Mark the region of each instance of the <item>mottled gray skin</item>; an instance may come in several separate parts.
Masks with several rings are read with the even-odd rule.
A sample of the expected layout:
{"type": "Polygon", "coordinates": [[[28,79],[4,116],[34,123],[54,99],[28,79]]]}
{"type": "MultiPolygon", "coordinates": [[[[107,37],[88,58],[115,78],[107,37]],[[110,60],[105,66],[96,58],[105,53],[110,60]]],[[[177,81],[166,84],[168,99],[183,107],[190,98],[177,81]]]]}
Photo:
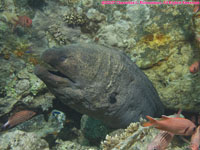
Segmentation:
{"type": "Polygon", "coordinates": [[[42,59],[48,64],[58,71],[57,73],[50,71],[45,67],[40,65],[35,68],[35,73],[47,86],[52,93],[65,104],[79,112],[101,120],[107,125],[114,128],[120,128],[128,126],[131,122],[138,121],[140,117],[145,117],[145,115],[149,115],[155,117],[163,114],[164,108],[155,89],[144,73],[121,51],[93,44],[72,44],[65,47],[53,48],[45,51],[42,56],[42,59]]]}

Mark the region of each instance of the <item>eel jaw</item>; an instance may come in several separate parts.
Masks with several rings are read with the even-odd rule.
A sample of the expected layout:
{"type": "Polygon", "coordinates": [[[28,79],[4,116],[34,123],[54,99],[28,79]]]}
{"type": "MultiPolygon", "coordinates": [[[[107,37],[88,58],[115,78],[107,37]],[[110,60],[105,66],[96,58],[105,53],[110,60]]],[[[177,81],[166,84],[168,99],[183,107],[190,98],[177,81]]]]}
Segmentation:
{"type": "Polygon", "coordinates": [[[55,71],[54,69],[54,71],[47,69],[46,68],[46,67],[39,65],[37,65],[34,70],[34,72],[44,83],[53,87],[58,87],[62,86],[69,87],[74,87],[75,83],[75,81],[74,81],[65,75],[60,72],[61,71],[55,71]]]}

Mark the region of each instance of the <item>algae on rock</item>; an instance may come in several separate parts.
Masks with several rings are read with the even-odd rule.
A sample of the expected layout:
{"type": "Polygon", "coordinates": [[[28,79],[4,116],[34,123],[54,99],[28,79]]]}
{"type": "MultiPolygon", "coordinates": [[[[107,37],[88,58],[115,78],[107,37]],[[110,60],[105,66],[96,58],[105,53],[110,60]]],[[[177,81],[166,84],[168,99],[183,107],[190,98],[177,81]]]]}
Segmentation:
{"type": "Polygon", "coordinates": [[[111,46],[119,47],[125,51],[131,58],[145,73],[153,83],[157,90],[162,101],[167,108],[174,109],[181,108],[184,110],[196,112],[200,110],[198,106],[200,101],[199,96],[200,82],[198,74],[194,75],[190,74],[189,69],[190,64],[196,60],[195,55],[198,55],[195,52],[197,48],[191,40],[194,35],[191,29],[192,27],[192,18],[193,16],[191,8],[181,5],[142,5],[144,6],[136,5],[127,5],[124,9],[126,14],[119,12],[113,11],[112,17],[115,13],[115,15],[108,24],[101,25],[101,27],[98,31],[95,37],[98,39],[98,43],[111,46]],[[120,20],[116,18],[121,18],[120,20]]]}
{"type": "Polygon", "coordinates": [[[75,142],[69,141],[56,140],[57,145],[55,147],[54,146],[52,150],[98,150],[98,148],[94,147],[85,146],[81,146],[81,145],[75,142]]]}
{"type": "MultiPolygon", "coordinates": [[[[55,97],[50,93],[47,92],[47,89],[45,92],[45,84],[33,74],[33,65],[27,64],[26,65],[23,69],[19,70],[15,75],[14,71],[19,68],[13,68],[13,77],[7,76],[10,77],[5,86],[2,90],[4,91],[5,96],[1,98],[1,99],[0,103],[2,107],[1,106],[0,116],[2,116],[7,113],[8,113],[13,109],[16,104],[20,102],[23,105],[34,108],[42,108],[42,110],[47,110],[52,107],[52,101],[55,97]],[[37,94],[43,90],[44,94],[44,95],[37,94]]],[[[3,75],[2,78],[4,78],[3,75]]]]}
{"type": "Polygon", "coordinates": [[[47,142],[43,139],[39,138],[35,133],[27,133],[19,130],[15,130],[17,131],[11,132],[5,133],[5,134],[1,136],[0,141],[0,149],[3,150],[22,150],[20,149],[27,150],[49,150],[49,146],[47,142]]]}

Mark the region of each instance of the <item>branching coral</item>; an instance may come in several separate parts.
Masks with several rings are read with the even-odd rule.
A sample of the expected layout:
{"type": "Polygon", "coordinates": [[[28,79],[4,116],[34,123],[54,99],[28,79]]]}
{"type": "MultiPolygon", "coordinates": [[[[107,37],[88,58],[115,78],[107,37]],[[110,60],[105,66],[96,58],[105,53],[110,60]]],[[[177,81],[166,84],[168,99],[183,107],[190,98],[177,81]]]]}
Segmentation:
{"type": "Polygon", "coordinates": [[[141,123],[132,123],[126,128],[123,133],[119,135],[111,136],[107,135],[106,138],[107,139],[103,142],[102,143],[103,150],[123,150],[127,149],[135,142],[144,136],[144,132],[146,128],[141,127],[140,124],[141,123]]]}
{"type": "Polygon", "coordinates": [[[73,11],[71,12],[73,13],[63,15],[63,19],[68,25],[73,27],[77,26],[81,26],[87,23],[87,19],[88,20],[86,16],[84,15],[80,15],[77,13],[73,11]]]}
{"type": "MultiPolygon", "coordinates": [[[[103,150],[147,150],[147,148],[148,144],[152,142],[152,138],[156,136],[159,132],[159,130],[151,127],[144,127],[140,125],[142,124],[138,122],[136,123],[132,123],[120,134],[121,133],[113,135],[115,136],[109,135],[107,135],[105,141],[104,140],[101,144],[103,150]]],[[[177,146],[177,141],[176,139],[175,142],[168,147],[168,150],[181,150],[179,149],[185,150],[187,149],[188,143],[185,143],[180,146],[182,147],[177,146]]],[[[175,138],[177,138],[176,136],[175,138]]]]}

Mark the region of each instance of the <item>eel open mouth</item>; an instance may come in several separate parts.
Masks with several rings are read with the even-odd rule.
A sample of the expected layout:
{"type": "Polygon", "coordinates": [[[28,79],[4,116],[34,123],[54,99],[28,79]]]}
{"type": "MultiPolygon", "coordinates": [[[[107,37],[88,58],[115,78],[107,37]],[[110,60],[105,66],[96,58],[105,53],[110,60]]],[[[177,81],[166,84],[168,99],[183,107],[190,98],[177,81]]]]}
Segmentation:
{"type": "Polygon", "coordinates": [[[62,85],[71,86],[75,84],[76,82],[66,75],[62,73],[58,70],[55,69],[50,66],[49,67],[46,63],[45,65],[41,64],[43,65],[37,65],[34,70],[34,72],[41,80],[47,84],[49,84],[53,86],[53,85],[55,86],[59,84],[61,85],[62,83],[62,85]]]}
{"type": "Polygon", "coordinates": [[[66,75],[57,70],[48,70],[48,72],[52,74],[63,78],[67,78],[69,80],[73,83],[75,84],[76,82],[66,75]]]}

